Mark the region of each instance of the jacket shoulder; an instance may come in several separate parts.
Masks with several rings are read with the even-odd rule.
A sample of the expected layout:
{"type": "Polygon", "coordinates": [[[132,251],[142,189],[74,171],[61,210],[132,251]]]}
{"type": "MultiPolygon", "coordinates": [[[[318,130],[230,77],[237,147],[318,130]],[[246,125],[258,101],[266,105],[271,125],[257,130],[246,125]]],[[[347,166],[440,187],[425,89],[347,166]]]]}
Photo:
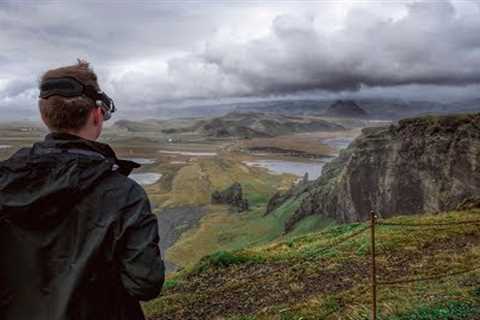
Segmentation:
{"type": "Polygon", "coordinates": [[[131,197],[143,197],[147,198],[147,195],[143,187],[134,180],[124,175],[117,172],[112,172],[112,174],[107,177],[103,182],[103,188],[106,188],[115,195],[119,195],[131,197]]]}
{"type": "Polygon", "coordinates": [[[120,216],[128,216],[144,213],[150,213],[150,203],[147,194],[142,186],[132,179],[117,172],[113,172],[113,173],[101,181],[93,191],[98,200],[100,200],[102,204],[102,210],[110,212],[110,215],[114,215],[117,219],[120,216]],[[140,207],[144,207],[148,210],[134,210],[140,207]]]}

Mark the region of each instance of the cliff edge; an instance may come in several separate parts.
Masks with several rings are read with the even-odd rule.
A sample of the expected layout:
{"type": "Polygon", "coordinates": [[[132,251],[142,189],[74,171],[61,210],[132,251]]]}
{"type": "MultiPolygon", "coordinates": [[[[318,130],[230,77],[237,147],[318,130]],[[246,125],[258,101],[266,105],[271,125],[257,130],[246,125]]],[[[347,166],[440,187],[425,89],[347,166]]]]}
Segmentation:
{"type": "Polygon", "coordinates": [[[291,230],[295,224],[306,216],[318,214],[333,218],[342,223],[366,220],[371,209],[375,210],[382,218],[396,215],[453,210],[466,199],[478,197],[480,193],[480,114],[453,115],[417,118],[401,120],[399,124],[386,127],[364,129],[362,133],[340,156],[324,167],[322,176],[310,185],[303,193],[303,202],[286,224],[286,231],[291,230]]]}

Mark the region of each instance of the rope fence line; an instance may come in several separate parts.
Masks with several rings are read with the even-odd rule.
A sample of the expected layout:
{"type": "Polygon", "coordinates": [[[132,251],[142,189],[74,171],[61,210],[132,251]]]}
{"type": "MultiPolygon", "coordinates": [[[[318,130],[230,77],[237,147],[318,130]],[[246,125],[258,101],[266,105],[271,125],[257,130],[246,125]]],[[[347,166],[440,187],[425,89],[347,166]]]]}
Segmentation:
{"type": "Polygon", "coordinates": [[[451,272],[443,273],[428,277],[411,278],[393,281],[385,281],[377,282],[377,284],[382,285],[389,285],[404,284],[416,282],[422,282],[441,279],[451,277],[462,275],[475,272],[476,271],[480,271],[480,265],[479,267],[473,268],[472,269],[455,272],[451,272]]]}
{"type": "Polygon", "coordinates": [[[368,226],[358,230],[350,235],[337,241],[332,241],[334,242],[325,247],[320,250],[321,252],[326,251],[333,249],[346,242],[360,235],[366,231],[370,229],[370,227],[368,226]]]}
{"type": "MultiPolygon", "coordinates": [[[[411,286],[408,285],[416,282],[409,282],[411,283],[407,283],[404,285],[393,284],[391,285],[385,286],[385,288],[405,289],[411,289],[411,286]]],[[[462,283],[462,286],[465,287],[477,287],[480,285],[477,283],[462,283]]],[[[473,272],[475,272],[474,270],[473,272]]]]}
{"type": "Polygon", "coordinates": [[[448,226],[469,225],[480,225],[480,220],[472,220],[470,221],[464,221],[448,223],[424,223],[420,224],[410,223],[392,223],[376,222],[376,225],[383,226],[404,227],[422,227],[443,226],[448,226]]]}
{"type": "MultiPolygon", "coordinates": [[[[416,232],[428,230],[437,231],[441,232],[442,231],[447,231],[452,230],[452,227],[444,226],[426,226],[422,228],[418,227],[416,227],[404,226],[403,228],[399,228],[397,229],[402,229],[409,232],[416,232]]],[[[471,227],[480,227],[480,224],[472,224],[471,227]]],[[[460,225],[456,227],[461,227],[465,228],[469,225],[460,225]]],[[[381,224],[379,227],[383,227],[381,224]]]]}
{"type": "Polygon", "coordinates": [[[417,228],[425,228],[425,229],[434,227],[436,230],[446,230],[448,226],[471,225],[475,225],[480,226],[480,220],[470,220],[447,223],[386,223],[377,221],[377,217],[374,211],[370,211],[370,223],[368,227],[371,231],[371,237],[370,241],[371,247],[371,281],[372,303],[372,319],[377,320],[377,286],[388,286],[402,288],[401,284],[406,284],[436,280],[463,275],[477,271],[480,271],[480,266],[475,267],[467,270],[441,273],[427,277],[410,278],[390,281],[378,281],[377,277],[376,260],[376,242],[375,238],[376,230],[376,226],[382,226],[401,227],[408,228],[412,227],[417,228]],[[445,227],[440,229],[435,227],[445,227]]]}

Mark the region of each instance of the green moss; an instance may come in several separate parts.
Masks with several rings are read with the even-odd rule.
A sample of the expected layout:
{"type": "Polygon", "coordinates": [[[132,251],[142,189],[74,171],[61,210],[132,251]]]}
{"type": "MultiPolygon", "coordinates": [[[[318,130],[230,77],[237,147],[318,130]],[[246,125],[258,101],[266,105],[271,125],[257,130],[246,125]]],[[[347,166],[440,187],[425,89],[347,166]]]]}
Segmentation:
{"type": "MultiPolygon", "coordinates": [[[[165,296],[148,306],[157,306],[154,311],[145,309],[149,315],[162,314],[173,314],[191,308],[192,300],[203,304],[216,303],[220,297],[235,290],[236,295],[229,298],[223,312],[227,314],[231,303],[242,306],[251,301],[262,301],[272,290],[281,290],[282,294],[267,306],[260,304],[242,314],[231,315],[229,320],[332,319],[368,319],[371,302],[368,276],[370,237],[368,230],[354,238],[350,239],[351,235],[368,225],[358,224],[328,226],[320,232],[289,238],[285,236],[276,243],[261,243],[261,246],[246,248],[239,251],[221,251],[202,259],[196,267],[196,272],[208,271],[202,274],[189,272],[177,277],[178,281],[172,290],[167,290],[165,296]],[[192,282],[203,282],[211,277],[217,278],[216,285],[208,286],[197,292],[192,282]],[[305,299],[288,299],[296,294],[306,294],[305,299]],[[250,274],[262,274],[254,280],[250,278],[250,274]],[[327,250],[331,245],[339,242],[343,244],[327,250]],[[323,291],[328,284],[333,290],[323,291]],[[320,283],[318,287],[311,284],[315,282],[320,283]],[[188,281],[181,280],[188,276],[188,281]]],[[[420,229],[390,227],[378,225],[377,240],[379,278],[389,280],[431,276],[445,272],[468,270],[480,260],[480,242],[476,241],[480,232],[477,225],[454,226],[450,228],[432,228],[420,229]],[[468,240],[469,246],[463,245],[468,240]]],[[[383,320],[463,320],[480,318],[480,290],[477,280],[479,271],[440,280],[409,284],[401,287],[378,286],[378,309],[383,320]]],[[[445,223],[480,219],[480,210],[471,210],[438,214],[397,217],[384,221],[394,223],[445,223]]],[[[256,217],[258,223],[277,223],[292,203],[288,203],[274,215],[256,217]]],[[[210,318],[207,310],[204,318],[210,318]]]]}
{"type": "Polygon", "coordinates": [[[325,230],[325,236],[332,237],[337,237],[351,232],[357,229],[361,226],[365,226],[362,224],[355,223],[353,224],[335,225],[325,230]]]}
{"type": "Polygon", "coordinates": [[[313,215],[305,218],[296,224],[294,230],[289,233],[287,236],[292,237],[309,233],[315,232],[323,229],[335,223],[333,219],[328,218],[318,215],[313,215]]]}
{"type": "Polygon", "coordinates": [[[292,198],[287,201],[278,208],[271,213],[271,215],[275,216],[279,221],[282,225],[285,225],[286,221],[292,216],[301,203],[301,198],[295,199],[292,198]]]}
{"type": "Polygon", "coordinates": [[[195,273],[200,273],[212,267],[219,268],[224,268],[232,265],[248,263],[249,262],[260,263],[266,260],[260,256],[252,255],[246,255],[241,253],[237,253],[225,251],[219,251],[203,258],[194,266],[193,271],[195,273]]]}
{"type": "Polygon", "coordinates": [[[470,303],[466,303],[461,301],[449,301],[449,302],[442,304],[431,306],[422,306],[417,309],[410,312],[404,313],[400,315],[392,316],[385,319],[387,320],[456,320],[471,319],[476,316],[480,316],[480,307],[474,305],[470,303]]]}
{"type": "Polygon", "coordinates": [[[166,289],[174,288],[178,283],[179,282],[175,279],[169,279],[165,281],[163,288],[166,289]]]}

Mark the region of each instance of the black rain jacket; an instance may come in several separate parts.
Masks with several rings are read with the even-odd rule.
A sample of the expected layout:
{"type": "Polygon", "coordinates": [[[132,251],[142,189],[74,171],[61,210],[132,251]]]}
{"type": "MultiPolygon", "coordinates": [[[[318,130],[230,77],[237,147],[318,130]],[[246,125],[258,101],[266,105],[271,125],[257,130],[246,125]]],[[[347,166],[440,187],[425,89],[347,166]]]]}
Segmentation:
{"type": "Polygon", "coordinates": [[[159,240],[157,218],[152,214],[147,196],[142,187],[126,176],[139,164],[129,161],[118,160],[109,145],[87,140],[68,134],[52,133],[31,148],[20,150],[9,159],[0,163],[0,320],[96,320],[145,319],[138,300],[150,300],[158,295],[164,282],[164,266],[158,245],[159,240]]]}

